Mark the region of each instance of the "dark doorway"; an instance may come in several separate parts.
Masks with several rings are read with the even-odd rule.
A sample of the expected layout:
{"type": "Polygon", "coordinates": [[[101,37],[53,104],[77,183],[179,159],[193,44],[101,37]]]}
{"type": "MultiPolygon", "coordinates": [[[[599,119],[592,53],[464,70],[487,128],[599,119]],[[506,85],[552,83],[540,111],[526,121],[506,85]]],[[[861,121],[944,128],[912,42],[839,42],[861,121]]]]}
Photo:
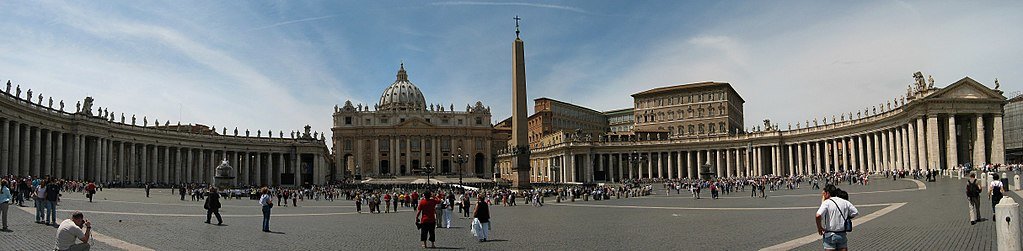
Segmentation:
{"type": "Polygon", "coordinates": [[[445,159],[441,161],[441,173],[448,174],[452,173],[452,169],[450,160],[445,159]]]}
{"type": "Polygon", "coordinates": [[[481,153],[477,153],[474,158],[474,162],[475,172],[476,176],[482,177],[485,173],[485,159],[483,154],[481,153]]]}
{"type": "Polygon", "coordinates": [[[390,174],[389,169],[390,169],[388,160],[381,160],[379,164],[379,173],[382,174],[390,174]]]}

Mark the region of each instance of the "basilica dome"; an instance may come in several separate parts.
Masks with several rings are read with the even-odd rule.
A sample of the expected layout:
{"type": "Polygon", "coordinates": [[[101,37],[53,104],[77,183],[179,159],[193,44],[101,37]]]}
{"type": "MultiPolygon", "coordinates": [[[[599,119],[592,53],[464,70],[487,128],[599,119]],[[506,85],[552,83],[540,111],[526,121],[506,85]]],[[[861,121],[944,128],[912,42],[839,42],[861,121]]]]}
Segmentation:
{"type": "Polygon", "coordinates": [[[425,98],[420,90],[408,80],[408,76],[402,64],[396,76],[396,81],[383,91],[381,95],[378,110],[426,110],[426,105],[425,98]]]}

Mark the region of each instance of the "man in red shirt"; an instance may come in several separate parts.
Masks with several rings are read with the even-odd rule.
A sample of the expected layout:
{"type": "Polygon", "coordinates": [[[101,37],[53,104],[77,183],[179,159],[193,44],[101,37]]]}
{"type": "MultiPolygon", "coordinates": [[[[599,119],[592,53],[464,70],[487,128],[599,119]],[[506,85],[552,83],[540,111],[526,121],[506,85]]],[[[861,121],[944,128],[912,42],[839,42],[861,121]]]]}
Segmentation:
{"type": "MultiPolygon", "coordinates": [[[[419,201],[416,216],[417,225],[421,232],[422,247],[427,248],[426,241],[429,240],[431,249],[435,247],[435,234],[436,220],[435,216],[436,210],[435,208],[439,201],[432,198],[430,192],[425,192],[422,200],[419,201]]],[[[417,194],[413,193],[413,199],[417,194]]]]}
{"type": "Polygon", "coordinates": [[[91,182],[87,184],[85,188],[89,202],[93,202],[93,198],[95,193],[96,193],[96,185],[92,182],[91,182]]]}

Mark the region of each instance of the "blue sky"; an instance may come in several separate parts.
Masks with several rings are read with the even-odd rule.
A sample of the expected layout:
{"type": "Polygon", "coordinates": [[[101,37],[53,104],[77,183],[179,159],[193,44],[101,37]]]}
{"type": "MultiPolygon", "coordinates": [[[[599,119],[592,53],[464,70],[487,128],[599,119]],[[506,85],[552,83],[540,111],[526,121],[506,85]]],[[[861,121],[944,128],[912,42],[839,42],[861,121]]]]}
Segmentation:
{"type": "Polygon", "coordinates": [[[902,95],[916,70],[933,76],[940,88],[967,75],[991,87],[997,77],[1006,93],[1021,90],[1023,43],[1023,1],[957,2],[852,1],[557,1],[529,2],[417,1],[39,1],[4,1],[0,3],[0,78],[66,102],[69,107],[89,94],[112,112],[177,122],[289,132],[309,123],[317,131],[329,131],[332,107],[348,100],[371,105],[394,79],[399,62],[404,61],[412,81],[423,90],[428,103],[454,104],[457,109],[479,100],[492,107],[495,122],[510,115],[511,45],[514,35],[514,16],[520,15],[526,48],[528,96],[549,97],[601,110],[624,108],[633,104],[629,94],[656,87],[700,81],[730,81],[747,102],[745,108],[747,128],[767,117],[782,125],[862,109],[902,95]]]}

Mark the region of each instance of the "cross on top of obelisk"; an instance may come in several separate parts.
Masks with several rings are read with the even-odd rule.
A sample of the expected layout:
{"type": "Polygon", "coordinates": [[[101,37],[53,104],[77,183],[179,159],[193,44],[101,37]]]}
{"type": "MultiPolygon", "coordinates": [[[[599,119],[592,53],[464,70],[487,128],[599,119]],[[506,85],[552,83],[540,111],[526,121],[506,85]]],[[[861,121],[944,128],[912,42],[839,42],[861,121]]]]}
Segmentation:
{"type": "Polygon", "coordinates": [[[515,33],[516,31],[516,37],[519,38],[520,31],[519,28],[519,22],[521,19],[520,17],[516,15],[513,19],[515,20],[516,28],[515,33]]]}

